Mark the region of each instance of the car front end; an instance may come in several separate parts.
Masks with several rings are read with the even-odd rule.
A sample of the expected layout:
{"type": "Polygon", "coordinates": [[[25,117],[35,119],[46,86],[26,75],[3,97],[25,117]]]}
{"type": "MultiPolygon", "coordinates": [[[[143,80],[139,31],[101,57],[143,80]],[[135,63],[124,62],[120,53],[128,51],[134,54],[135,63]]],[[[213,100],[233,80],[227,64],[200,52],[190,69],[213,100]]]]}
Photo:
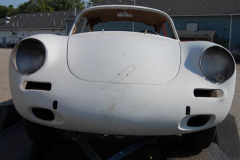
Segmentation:
{"type": "MultiPolygon", "coordinates": [[[[199,131],[216,126],[224,120],[230,109],[234,94],[236,79],[236,69],[234,60],[230,52],[216,44],[208,42],[180,42],[176,34],[175,39],[151,34],[122,31],[103,31],[74,34],[68,36],[48,35],[35,35],[23,40],[15,46],[11,55],[9,71],[11,92],[17,111],[27,120],[47,126],[68,130],[104,134],[127,135],[175,135],[199,131]]],[[[124,14],[127,9],[136,10],[135,6],[120,7],[124,14]]],[[[89,9],[89,12],[95,8],[96,10],[107,9],[102,6],[89,9]]],[[[140,11],[146,7],[138,7],[140,11]]],[[[83,15],[87,16],[85,11],[83,15]]]]}

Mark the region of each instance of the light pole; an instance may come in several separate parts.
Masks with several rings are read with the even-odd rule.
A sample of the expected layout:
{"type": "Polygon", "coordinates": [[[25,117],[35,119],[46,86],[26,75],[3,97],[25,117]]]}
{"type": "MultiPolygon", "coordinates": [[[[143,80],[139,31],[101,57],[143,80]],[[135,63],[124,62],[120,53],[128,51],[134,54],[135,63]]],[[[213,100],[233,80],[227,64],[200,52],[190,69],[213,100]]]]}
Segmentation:
{"type": "MultiPolygon", "coordinates": [[[[134,31],[134,23],[133,21],[132,28],[133,33],[134,31]]],[[[134,1],[134,7],[136,4],[136,0],[132,0],[134,1]]]]}

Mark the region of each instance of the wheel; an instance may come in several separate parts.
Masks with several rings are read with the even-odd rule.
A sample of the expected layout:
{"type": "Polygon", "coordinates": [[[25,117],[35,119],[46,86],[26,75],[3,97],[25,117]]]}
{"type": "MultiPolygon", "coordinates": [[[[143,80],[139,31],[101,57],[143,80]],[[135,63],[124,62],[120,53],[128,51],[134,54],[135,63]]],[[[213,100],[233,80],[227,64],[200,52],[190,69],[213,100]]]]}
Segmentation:
{"type": "Polygon", "coordinates": [[[31,140],[36,143],[43,143],[48,144],[57,142],[61,136],[62,136],[65,131],[63,130],[50,127],[45,126],[35,123],[32,122],[25,119],[24,118],[24,122],[25,130],[30,140],[31,140]]]}
{"type": "Polygon", "coordinates": [[[185,134],[182,135],[182,136],[184,140],[187,144],[189,147],[197,149],[203,149],[208,148],[214,139],[216,132],[216,127],[214,127],[204,130],[196,132],[185,134]]]}

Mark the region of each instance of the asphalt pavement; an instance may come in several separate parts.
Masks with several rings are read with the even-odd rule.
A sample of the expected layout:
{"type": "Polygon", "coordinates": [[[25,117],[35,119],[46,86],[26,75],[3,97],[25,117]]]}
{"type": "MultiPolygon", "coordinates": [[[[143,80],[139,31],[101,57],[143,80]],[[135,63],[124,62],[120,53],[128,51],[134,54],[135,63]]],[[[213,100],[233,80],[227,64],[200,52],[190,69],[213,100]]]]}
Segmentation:
{"type": "Polygon", "coordinates": [[[9,84],[9,76],[8,72],[9,66],[9,59],[12,49],[1,49],[0,47],[0,103],[8,100],[11,99],[11,96],[9,84]]]}

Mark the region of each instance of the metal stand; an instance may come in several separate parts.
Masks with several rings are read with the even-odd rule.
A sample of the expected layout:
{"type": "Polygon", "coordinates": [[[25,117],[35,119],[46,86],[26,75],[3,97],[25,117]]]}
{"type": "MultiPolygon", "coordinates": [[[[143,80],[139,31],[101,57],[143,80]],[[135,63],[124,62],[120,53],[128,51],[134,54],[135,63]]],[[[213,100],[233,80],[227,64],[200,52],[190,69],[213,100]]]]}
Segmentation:
{"type": "MultiPolygon", "coordinates": [[[[131,145],[114,155],[110,158],[107,160],[119,160],[125,157],[131,153],[135,151],[147,143],[148,143],[157,138],[155,137],[145,137],[143,138],[131,145]]],[[[101,159],[91,147],[82,137],[81,139],[80,139],[76,141],[83,150],[86,153],[90,160],[101,160],[101,159]]]]}

